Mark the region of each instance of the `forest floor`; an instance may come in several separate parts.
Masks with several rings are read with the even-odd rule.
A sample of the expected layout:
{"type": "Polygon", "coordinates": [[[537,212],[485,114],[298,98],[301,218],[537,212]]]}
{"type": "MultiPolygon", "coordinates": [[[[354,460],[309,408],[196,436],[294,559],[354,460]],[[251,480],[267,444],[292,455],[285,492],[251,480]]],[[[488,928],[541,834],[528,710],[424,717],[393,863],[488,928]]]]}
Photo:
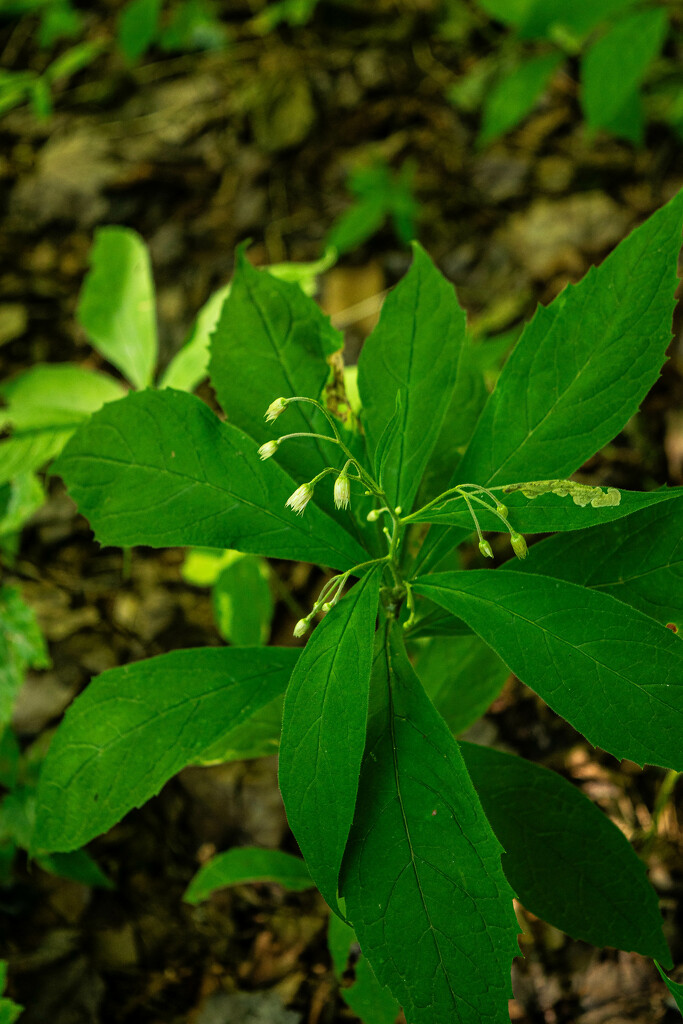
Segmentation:
{"type": "MultiPolygon", "coordinates": [[[[317,259],[327,231],[350,201],[345,182],[350,168],[381,157],[393,167],[414,161],[419,239],[454,284],[472,322],[491,334],[513,326],[603,258],[627,233],[683,186],[682,142],[662,127],[651,128],[641,151],[606,136],[586,138],[570,76],[558,76],[548,97],[519,130],[482,152],[475,147],[476,117],[459,113],[443,96],[471,56],[434,34],[427,4],[378,3],[374,9],[327,20],[322,9],[310,25],[257,38],[239,35],[229,50],[146,60],[132,70],[111,55],[57,95],[54,116],[41,122],[25,107],[0,119],[0,379],[43,361],[102,365],[75,322],[75,307],[95,228],[108,223],[134,227],[150,245],[157,288],[163,358],[179,348],[200,305],[230,276],[236,242],[252,238],[250,257],[257,263],[317,259]]],[[[230,845],[256,844],[296,852],[277,791],[275,757],[224,766],[186,769],[154,799],[88,848],[116,886],[110,892],[59,879],[21,861],[13,885],[0,891],[0,947],[11,963],[11,994],[26,1007],[24,1024],[331,1024],[355,1019],[338,996],[326,945],[327,909],[316,893],[287,894],[276,885],[243,886],[222,892],[198,908],[182,903],[182,893],[200,863],[230,845]]],[[[50,499],[24,532],[19,558],[7,581],[19,583],[49,642],[52,668],[29,674],[17,708],[14,726],[27,745],[50,728],[92,675],[115,665],[181,647],[219,643],[208,594],[181,579],[182,551],[135,550],[128,568],[117,550],[100,550],[57,479],[49,484],[50,499]]],[[[524,958],[514,963],[512,1019],[523,1024],[656,1024],[677,1019],[653,966],[642,958],[574,942],[520,909],[524,958]]],[[[572,778],[635,842],[652,828],[651,810],[663,772],[619,763],[592,748],[515,679],[510,679],[481,726],[486,742],[499,742],[572,778]]],[[[679,322],[669,361],[647,401],[622,435],[587,466],[595,481],[638,489],[683,482],[683,338],[679,322]]],[[[382,293],[406,271],[410,253],[386,226],[321,279],[320,302],[346,329],[351,359],[372,326],[382,293]]],[[[650,876],[660,895],[674,961],[683,962],[683,812],[672,799],[661,814],[647,853],[650,876]]],[[[19,67],[43,60],[29,34],[18,39],[10,25],[0,34],[0,49],[19,67]]],[[[307,566],[276,564],[287,591],[305,604],[315,580],[307,566]]],[[[272,641],[291,645],[292,612],[283,601],[278,604],[272,641]]],[[[475,37],[470,43],[475,57],[488,45],[475,37]]],[[[233,2],[235,22],[245,15],[233,2]]]]}

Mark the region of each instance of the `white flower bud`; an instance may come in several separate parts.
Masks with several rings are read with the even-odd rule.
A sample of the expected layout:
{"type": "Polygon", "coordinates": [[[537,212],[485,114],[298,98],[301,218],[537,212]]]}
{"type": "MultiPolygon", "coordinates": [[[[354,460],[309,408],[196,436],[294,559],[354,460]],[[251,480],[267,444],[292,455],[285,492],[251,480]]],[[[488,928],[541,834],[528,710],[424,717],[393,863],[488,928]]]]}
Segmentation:
{"type": "Polygon", "coordinates": [[[267,459],[271,457],[277,452],[279,445],[279,440],[270,440],[261,445],[258,450],[258,454],[261,460],[265,461],[267,459]]]}
{"type": "Polygon", "coordinates": [[[299,638],[303,637],[308,631],[310,627],[310,621],[307,619],[300,619],[296,624],[294,628],[293,633],[294,637],[299,638]]]}
{"type": "Polygon", "coordinates": [[[313,486],[308,482],[299,486],[287,500],[285,504],[298,514],[302,515],[314,492],[313,486]]]}
{"type": "Polygon", "coordinates": [[[267,422],[273,422],[284,411],[288,404],[288,401],[283,397],[279,397],[271,403],[266,411],[265,416],[267,422]]]}
{"type": "Polygon", "coordinates": [[[335,508],[339,509],[343,508],[348,509],[350,501],[350,485],[348,477],[344,471],[337,478],[334,485],[334,502],[335,508]]]}

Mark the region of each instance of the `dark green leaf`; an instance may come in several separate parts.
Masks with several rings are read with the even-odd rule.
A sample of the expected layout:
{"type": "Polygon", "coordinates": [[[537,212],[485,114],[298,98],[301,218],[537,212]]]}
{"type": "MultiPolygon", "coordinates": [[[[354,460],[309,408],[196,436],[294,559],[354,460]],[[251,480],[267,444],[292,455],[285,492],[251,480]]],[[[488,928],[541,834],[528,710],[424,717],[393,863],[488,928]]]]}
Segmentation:
{"type": "MultiPolygon", "coordinates": [[[[290,405],[275,423],[266,423],[264,416],[269,405],[279,397],[301,396],[319,400],[330,371],[325,357],[343,346],[343,340],[313,300],[304,294],[298,284],[283,281],[268,273],[253,268],[240,248],[232,286],[211,339],[210,377],[219,401],[229,420],[260,444],[279,435],[300,432],[330,433],[329,427],[312,405],[300,402],[290,405]]],[[[273,458],[299,482],[311,478],[325,466],[339,460],[333,443],[301,437],[284,443],[273,458]]]]}
{"type": "Polygon", "coordinates": [[[460,747],[469,773],[488,818],[505,851],[502,859],[503,869],[515,893],[529,911],[572,936],[598,946],[610,946],[656,958],[668,965],[672,964],[663,932],[657,896],[648,881],[645,866],[619,829],[582,792],[554,772],[519,757],[464,742],[460,747]]]}
{"type": "Polygon", "coordinates": [[[633,413],[658,376],[670,338],[683,209],[683,191],[621,243],[598,268],[592,268],[578,285],[571,285],[548,307],[540,307],[507,361],[458,469],[458,479],[484,484],[511,483],[524,480],[567,477],[616,434],[633,413]]]}
{"type": "Polygon", "coordinates": [[[183,392],[166,389],[135,394],[103,408],[73,436],[53,469],[60,474],[102,544],[126,546],[145,544],[154,547],[198,545],[220,548],[233,547],[245,552],[312,561],[345,569],[364,560],[366,554],[340,526],[311,504],[300,517],[284,506],[296,485],[274,461],[260,462],[254,442],[233,426],[221,422],[200,400],[183,392]]]}
{"type": "Polygon", "coordinates": [[[230,762],[274,755],[278,750],[282,723],[283,693],[259,710],[246,722],[231,729],[212,746],[203,751],[201,755],[194,763],[204,765],[230,762]]]}
{"type": "Polygon", "coordinates": [[[563,58],[559,52],[527,59],[503,75],[487,95],[484,103],[482,128],[478,140],[481,145],[485,145],[516,126],[531,112],[563,58]]]}
{"type": "Polygon", "coordinates": [[[674,623],[683,631],[683,496],[654,505],[619,521],[568,535],[553,537],[533,546],[529,556],[524,562],[514,559],[504,565],[506,569],[555,577],[607,593],[665,624],[674,623]]]}
{"type": "Polygon", "coordinates": [[[270,850],[253,847],[242,847],[231,849],[217,855],[203,865],[193,878],[183,897],[186,902],[196,904],[207,900],[216,890],[238,884],[261,882],[276,883],[291,891],[298,891],[313,888],[314,884],[302,859],[277,850],[270,850]]]}
{"type": "Polygon", "coordinates": [[[36,620],[34,612],[25,604],[18,589],[13,587],[0,587],[0,729],[10,721],[17,694],[23,682],[25,672],[28,667],[45,668],[50,664],[44,641],[36,620]]]}
{"type": "Polygon", "coordinates": [[[683,769],[683,646],[681,640],[659,623],[606,594],[549,577],[487,570],[475,570],[438,574],[414,583],[414,589],[464,619],[519,677],[591,742],[620,758],[672,768],[683,769]]]}
{"type": "Polygon", "coordinates": [[[366,731],[369,684],[381,570],[374,568],[333,608],[315,629],[292,676],[285,699],[279,761],[279,782],[289,822],[315,883],[330,906],[337,912],[337,886],[340,867],[353,816],[366,731]]]}
{"type": "Polygon", "coordinates": [[[156,794],[170,777],[192,762],[230,730],[242,724],[284,690],[298,653],[289,649],[205,648],[173,652],[106,672],[95,678],[68,710],[44,762],[39,781],[37,821],[32,846],[35,851],[66,851],[79,847],[117,822],[124,814],[156,794]]]}
{"type": "Polygon", "coordinates": [[[409,510],[439,434],[451,398],[465,339],[465,316],[457,301],[452,285],[445,280],[419,245],[415,242],[413,263],[408,273],[385,300],[378,325],[363,347],[359,361],[358,383],[363,409],[363,421],[369,453],[373,457],[386,424],[393,417],[398,391],[403,394],[400,426],[385,456],[383,479],[390,504],[409,510]]]}
{"type": "Polygon", "coordinates": [[[450,636],[433,638],[419,653],[415,662],[416,671],[428,695],[454,735],[459,735],[480,718],[499,694],[509,673],[508,669],[493,651],[477,636],[450,636]]]}
{"type": "Polygon", "coordinates": [[[554,29],[559,27],[581,36],[591,31],[610,16],[618,13],[633,5],[634,0],[572,0],[571,4],[564,0],[527,0],[525,12],[519,23],[520,35],[524,39],[541,38],[552,38],[554,29]]]}
{"type": "Polygon", "coordinates": [[[354,822],[343,864],[340,891],[362,948],[380,983],[389,987],[402,1006],[410,1024],[452,1024],[453,1020],[506,1022],[510,989],[510,961],[518,952],[512,896],[500,865],[501,848],[486,819],[456,743],[412,672],[397,631],[380,646],[373,676],[375,714],[370,721],[354,822]]]}
{"type": "Polygon", "coordinates": [[[145,388],[151,384],[157,356],[157,340],[154,286],[147,248],[138,234],[128,228],[109,227],[98,229],[90,257],[91,268],[87,275],[80,295],[77,316],[95,348],[137,388],[145,388]]]}
{"type": "Polygon", "coordinates": [[[617,19],[611,28],[589,48],[582,60],[582,105],[588,128],[609,127],[610,123],[618,115],[624,104],[642,82],[649,66],[660,50],[666,33],[668,21],[666,10],[660,7],[639,11],[617,19]]]}

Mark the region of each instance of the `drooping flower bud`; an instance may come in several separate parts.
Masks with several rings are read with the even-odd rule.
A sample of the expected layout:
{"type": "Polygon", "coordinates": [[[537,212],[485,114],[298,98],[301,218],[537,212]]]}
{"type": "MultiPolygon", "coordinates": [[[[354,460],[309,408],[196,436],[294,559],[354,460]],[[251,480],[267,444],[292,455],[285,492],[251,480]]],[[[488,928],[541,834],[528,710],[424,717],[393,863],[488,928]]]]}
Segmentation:
{"type": "Polygon", "coordinates": [[[528,551],[526,542],[523,536],[517,532],[513,531],[510,535],[511,544],[514,552],[517,557],[522,560],[526,558],[528,551]]]}
{"type": "Polygon", "coordinates": [[[493,558],[494,556],[492,548],[489,542],[483,539],[479,543],[479,549],[482,555],[488,558],[493,558]]]}
{"type": "Polygon", "coordinates": [[[267,422],[273,422],[284,411],[288,404],[288,400],[283,397],[279,397],[270,404],[264,415],[267,422]]]}
{"type": "Polygon", "coordinates": [[[298,487],[286,501],[286,507],[292,508],[297,514],[302,515],[314,492],[313,486],[309,483],[304,483],[298,487]]]}
{"type": "Polygon", "coordinates": [[[334,502],[335,508],[340,509],[342,508],[347,509],[350,503],[350,484],[349,479],[345,471],[342,471],[335,481],[334,488],[334,502]]]}
{"type": "Polygon", "coordinates": [[[295,626],[293,632],[294,637],[299,638],[303,637],[308,631],[310,627],[310,620],[306,618],[298,621],[295,626]]]}
{"type": "Polygon", "coordinates": [[[267,459],[271,457],[277,452],[279,445],[279,440],[270,440],[261,445],[258,450],[258,454],[261,460],[265,461],[267,459]]]}
{"type": "Polygon", "coordinates": [[[501,503],[497,503],[496,508],[496,512],[503,517],[507,519],[508,515],[508,509],[505,505],[501,503]]]}

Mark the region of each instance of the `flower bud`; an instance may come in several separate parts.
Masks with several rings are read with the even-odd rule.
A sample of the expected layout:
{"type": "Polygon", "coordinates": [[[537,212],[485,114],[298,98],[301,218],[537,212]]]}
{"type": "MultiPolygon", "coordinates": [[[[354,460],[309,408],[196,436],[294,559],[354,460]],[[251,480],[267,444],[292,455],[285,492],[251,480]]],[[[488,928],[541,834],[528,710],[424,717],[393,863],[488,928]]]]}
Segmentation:
{"type": "Polygon", "coordinates": [[[381,514],[380,510],[374,509],[368,513],[366,518],[368,522],[376,522],[381,514]]]}
{"type": "Polygon", "coordinates": [[[272,422],[281,414],[288,405],[288,401],[283,397],[279,397],[270,404],[264,415],[267,422],[272,422]]]}
{"type": "Polygon", "coordinates": [[[313,486],[308,482],[299,486],[287,500],[285,504],[298,514],[302,515],[314,492],[313,486]]]}
{"type": "Polygon", "coordinates": [[[496,503],[496,512],[504,518],[507,519],[508,515],[508,509],[505,505],[501,503],[496,503]]]}
{"type": "Polygon", "coordinates": [[[310,622],[307,618],[298,620],[295,626],[293,632],[294,637],[299,638],[303,637],[308,631],[310,627],[310,622]]]}
{"type": "Polygon", "coordinates": [[[493,551],[489,542],[484,539],[479,542],[479,549],[482,555],[488,558],[493,558],[494,556],[493,551]]]}
{"type": "Polygon", "coordinates": [[[520,559],[525,559],[527,555],[528,551],[526,542],[523,536],[514,531],[510,535],[511,545],[516,556],[520,559]]]}
{"type": "Polygon", "coordinates": [[[261,445],[258,450],[258,454],[261,460],[265,461],[267,459],[271,457],[277,452],[279,445],[279,440],[270,440],[261,445]]]}
{"type": "Polygon", "coordinates": [[[348,509],[350,501],[350,485],[348,477],[346,473],[342,471],[337,478],[334,485],[334,502],[335,508],[339,509],[343,508],[348,509]]]}

